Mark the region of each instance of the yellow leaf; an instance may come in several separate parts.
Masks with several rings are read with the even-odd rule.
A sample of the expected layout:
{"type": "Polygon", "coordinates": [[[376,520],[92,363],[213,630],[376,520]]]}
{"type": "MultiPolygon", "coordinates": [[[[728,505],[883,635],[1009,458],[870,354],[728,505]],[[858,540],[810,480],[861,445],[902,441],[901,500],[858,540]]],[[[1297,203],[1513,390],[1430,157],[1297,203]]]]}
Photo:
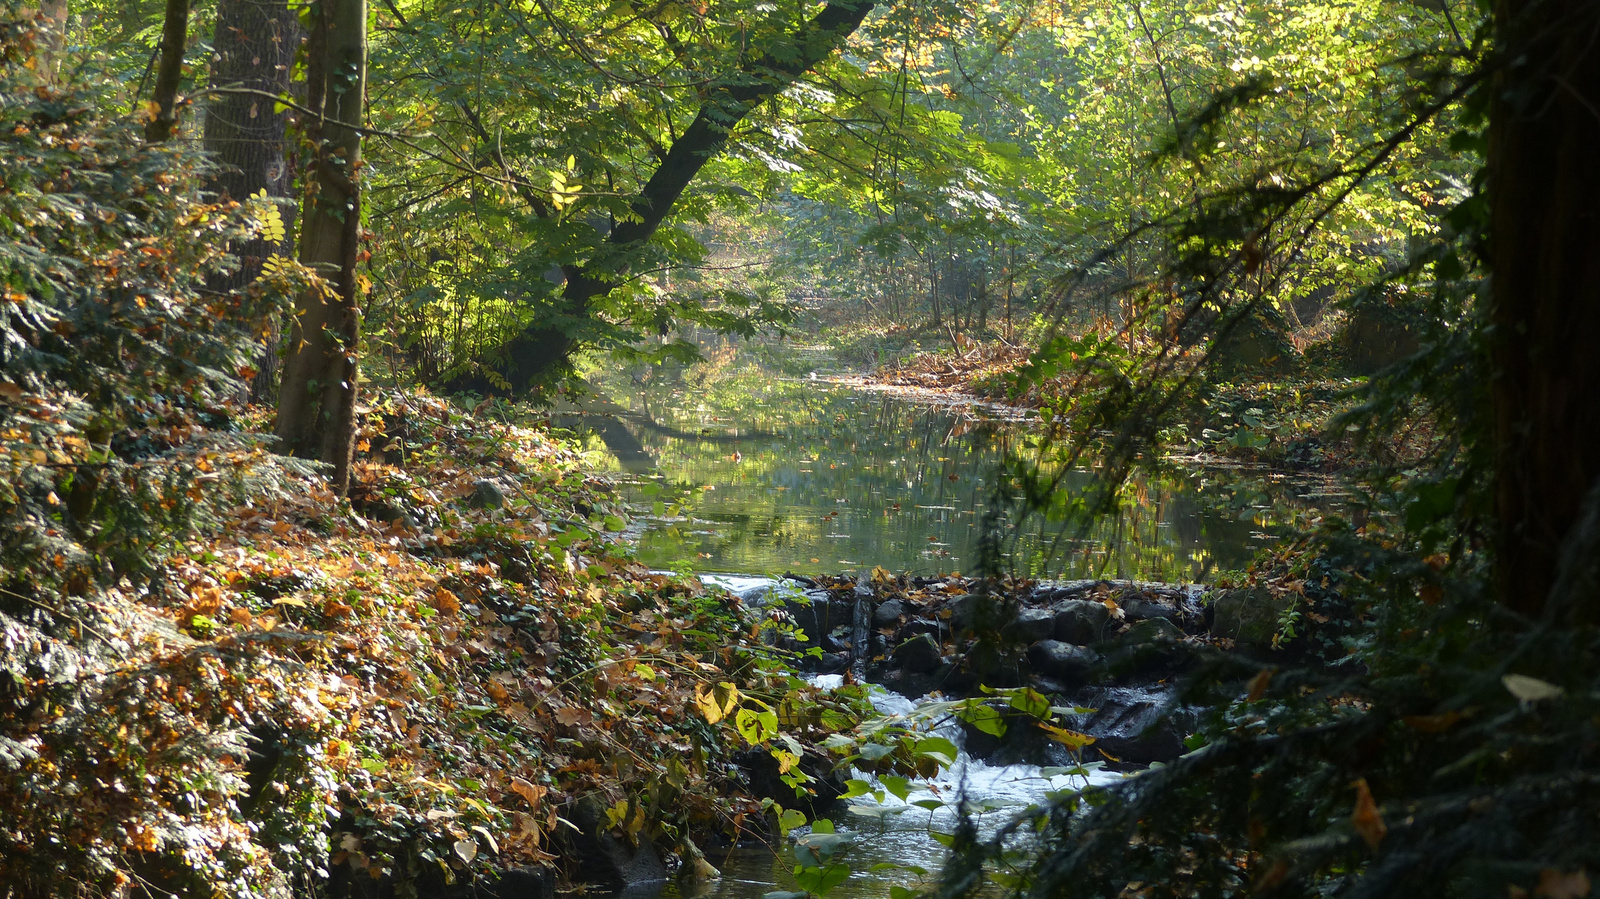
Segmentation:
{"type": "Polygon", "coordinates": [[[1038,723],[1039,727],[1045,732],[1050,739],[1064,745],[1073,750],[1081,749],[1095,742],[1095,738],[1086,734],[1059,727],[1038,723]]]}
{"type": "Polygon", "coordinates": [[[695,694],[695,703],[708,722],[714,724],[726,717],[736,708],[740,700],[740,695],[736,686],[726,681],[713,686],[703,684],[696,687],[695,694]]]}

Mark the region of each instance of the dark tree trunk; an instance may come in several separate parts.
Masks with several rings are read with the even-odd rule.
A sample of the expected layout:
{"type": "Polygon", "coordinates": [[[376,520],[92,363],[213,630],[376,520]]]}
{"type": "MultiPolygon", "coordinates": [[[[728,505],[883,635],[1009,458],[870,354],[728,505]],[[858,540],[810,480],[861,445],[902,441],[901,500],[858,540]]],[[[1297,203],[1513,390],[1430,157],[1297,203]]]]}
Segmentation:
{"type": "Polygon", "coordinates": [[[322,112],[322,118],[306,118],[306,130],[318,148],[306,180],[299,260],[325,277],[325,284],[304,293],[297,301],[278,405],[277,435],[289,453],[330,463],[333,487],[341,494],[347,491],[354,433],[354,411],[358,386],[357,359],[361,314],[356,270],[360,230],[359,172],[366,71],[366,0],[320,0],[314,8],[317,23],[308,48],[307,107],[322,112]]]}
{"type": "MultiPolygon", "coordinates": [[[[209,187],[220,197],[242,201],[261,192],[276,200],[291,197],[293,180],[286,153],[285,134],[287,112],[274,112],[274,102],[260,95],[219,92],[208,106],[204,129],[204,145],[222,168],[209,187]]],[[[289,12],[286,0],[222,0],[218,9],[209,81],[213,90],[242,89],[278,94],[288,93],[294,55],[302,35],[297,17],[289,12]]],[[[273,255],[291,256],[295,214],[285,205],[285,239],[277,244],[258,238],[234,247],[241,265],[235,274],[214,277],[208,287],[224,293],[243,288],[259,276],[263,263],[273,255]]],[[[251,386],[251,400],[261,404],[275,400],[281,338],[277,320],[267,323],[266,345],[251,386]]]]}
{"type": "MultiPolygon", "coordinates": [[[[1504,604],[1530,617],[1544,614],[1562,549],[1581,513],[1582,502],[1600,476],[1600,364],[1595,355],[1600,335],[1600,123],[1600,5],[1591,0],[1498,0],[1494,13],[1505,66],[1498,75],[1491,114],[1489,169],[1491,199],[1492,343],[1498,586],[1504,604]]],[[[1595,620],[1597,597],[1589,596],[1567,612],[1580,619],[1595,620]]]]}
{"type": "MultiPolygon", "coordinates": [[[[751,110],[788,87],[793,81],[831,54],[860,25],[874,6],[873,0],[830,0],[794,37],[792,51],[778,58],[762,53],[753,54],[740,71],[711,85],[693,121],[673,144],[631,205],[636,219],[618,223],[605,240],[609,247],[624,251],[643,246],[661,226],[684,191],[707,163],[722,151],[733,129],[751,110]]],[[[447,389],[499,393],[508,385],[513,395],[547,384],[569,366],[570,357],[581,341],[583,324],[593,316],[593,303],[619,283],[616,276],[581,268],[568,271],[557,321],[532,325],[502,347],[504,380],[471,373],[448,382],[447,389]]]]}
{"type": "Polygon", "coordinates": [[[146,125],[145,134],[146,140],[153,143],[164,142],[176,134],[177,120],[177,93],[181,83],[183,58],[185,53],[189,13],[189,0],[166,0],[160,56],[152,102],[154,108],[152,118],[146,125]]]}

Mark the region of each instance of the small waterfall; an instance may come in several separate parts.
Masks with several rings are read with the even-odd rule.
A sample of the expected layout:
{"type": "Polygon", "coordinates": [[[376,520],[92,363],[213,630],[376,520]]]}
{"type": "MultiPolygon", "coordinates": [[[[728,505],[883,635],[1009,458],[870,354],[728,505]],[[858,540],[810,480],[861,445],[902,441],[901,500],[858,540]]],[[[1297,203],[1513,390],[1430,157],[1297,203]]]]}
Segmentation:
{"type": "Polygon", "coordinates": [[[851,638],[851,662],[850,669],[854,678],[857,683],[865,683],[867,663],[871,653],[871,625],[875,609],[873,601],[875,594],[871,586],[870,573],[862,573],[857,579],[854,589],[855,604],[853,612],[851,638]]]}

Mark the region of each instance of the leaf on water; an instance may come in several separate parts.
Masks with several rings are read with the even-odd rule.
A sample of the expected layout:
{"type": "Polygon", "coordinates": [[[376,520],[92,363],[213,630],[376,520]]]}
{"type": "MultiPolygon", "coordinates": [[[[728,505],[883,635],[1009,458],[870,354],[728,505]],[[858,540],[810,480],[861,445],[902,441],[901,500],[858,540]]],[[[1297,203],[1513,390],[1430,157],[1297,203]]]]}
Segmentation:
{"type": "Polygon", "coordinates": [[[1520,701],[1526,703],[1533,703],[1558,697],[1564,692],[1563,688],[1534,677],[1517,674],[1507,674],[1502,677],[1502,683],[1511,694],[1520,701]]]}
{"type": "Polygon", "coordinates": [[[1352,782],[1357,795],[1354,809],[1351,816],[1351,824],[1371,849],[1376,850],[1387,833],[1387,827],[1382,818],[1365,777],[1352,782]]]}

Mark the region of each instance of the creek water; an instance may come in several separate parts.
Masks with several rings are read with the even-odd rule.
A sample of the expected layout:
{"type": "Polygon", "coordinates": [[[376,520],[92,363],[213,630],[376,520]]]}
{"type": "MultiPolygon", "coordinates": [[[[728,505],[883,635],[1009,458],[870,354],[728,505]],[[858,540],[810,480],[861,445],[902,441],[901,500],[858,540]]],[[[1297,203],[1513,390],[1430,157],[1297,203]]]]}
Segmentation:
{"type": "MultiPolygon", "coordinates": [[[[961,801],[976,823],[981,837],[989,837],[1026,807],[1045,804],[1054,792],[1113,782],[1126,776],[1092,769],[1087,773],[1068,773],[1026,765],[995,766],[970,758],[963,748],[953,766],[932,780],[913,785],[914,791],[902,801],[889,794],[878,800],[869,795],[853,801],[852,812],[838,817],[836,827],[850,842],[840,858],[851,870],[851,876],[827,894],[832,899],[886,899],[892,887],[930,886],[949,852],[934,834],[954,833],[961,801]],[[914,804],[931,798],[945,803],[937,809],[925,809],[914,804]]],[[[633,899],[756,899],[772,891],[796,891],[793,854],[786,843],[778,846],[744,846],[706,853],[708,858],[723,873],[721,879],[701,884],[662,883],[636,887],[623,894],[633,899]]],[[[913,700],[879,689],[872,698],[879,714],[915,720],[913,700]]],[[[952,722],[931,721],[921,725],[961,746],[963,739],[961,728],[952,722]]],[[[838,685],[841,675],[814,677],[820,687],[838,685]]],[[[872,776],[854,771],[851,776],[876,783],[872,776]]]]}
{"type": "MultiPolygon", "coordinates": [[[[637,541],[642,560],[656,567],[761,575],[852,571],[877,567],[920,575],[973,571],[979,538],[1003,461],[1039,459],[1029,423],[978,406],[920,401],[814,380],[761,373],[704,384],[680,381],[614,391],[606,414],[588,416],[592,444],[611,465],[636,515],[629,536],[637,541]]],[[[1260,473],[1247,480],[1227,472],[1180,472],[1138,480],[1128,490],[1118,515],[1086,534],[1040,516],[1009,528],[1002,559],[1012,572],[1031,577],[1104,577],[1186,582],[1202,581],[1214,570],[1242,568],[1262,545],[1274,539],[1288,517],[1326,503],[1315,486],[1260,473]]],[[[1092,471],[1066,472],[1059,488],[1068,495],[1089,485],[1092,471]]]]}
{"type": "MultiPolygon", "coordinates": [[[[980,535],[1005,460],[1040,461],[1029,422],[1000,410],[967,404],[922,401],[830,383],[827,379],[750,369],[706,380],[615,378],[605,385],[606,401],[574,422],[607,464],[634,513],[628,533],[650,566],[690,570],[755,600],[778,575],[884,569],[928,575],[973,569],[980,535]]],[[[1204,580],[1217,569],[1240,568],[1295,515],[1328,504],[1323,490],[1271,476],[1240,477],[1219,472],[1176,473],[1135,482],[1115,518],[1085,534],[1044,518],[1010,523],[1003,562],[1015,573],[1031,577],[1110,577],[1185,582],[1204,580]]],[[[956,823],[953,805],[931,813],[890,797],[877,812],[841,816],[840,830],[853,840],[846,860],[854,874],[829,894],[830,899],[888,897],[891,886],[914,886],[923,877],[902,866],[915,865],[935,876],[947,850],[932,832],[950,832],[956,823]]],[[[1082,786],[1086,779],[1023,766],[988,766],[962,754],[956,765],[908,799],[964,797],[989,829],[1056,790],[1082,786]]],[[[668,883],[638,889],[640,897],[755,899],[770,891],[796,890],[793,854],[783,845],[707,852],[723,879],[691,889],[668,883]]],[[[884,692],[875,700],[884,715],[910,711],[911,700],[884,692]]],[[[1093,473],[1066,472],[1060,490],[1082,490],[1093,473]]],[[[1122,776],[1096,772],[1095,781],[1122,776]]]]}

